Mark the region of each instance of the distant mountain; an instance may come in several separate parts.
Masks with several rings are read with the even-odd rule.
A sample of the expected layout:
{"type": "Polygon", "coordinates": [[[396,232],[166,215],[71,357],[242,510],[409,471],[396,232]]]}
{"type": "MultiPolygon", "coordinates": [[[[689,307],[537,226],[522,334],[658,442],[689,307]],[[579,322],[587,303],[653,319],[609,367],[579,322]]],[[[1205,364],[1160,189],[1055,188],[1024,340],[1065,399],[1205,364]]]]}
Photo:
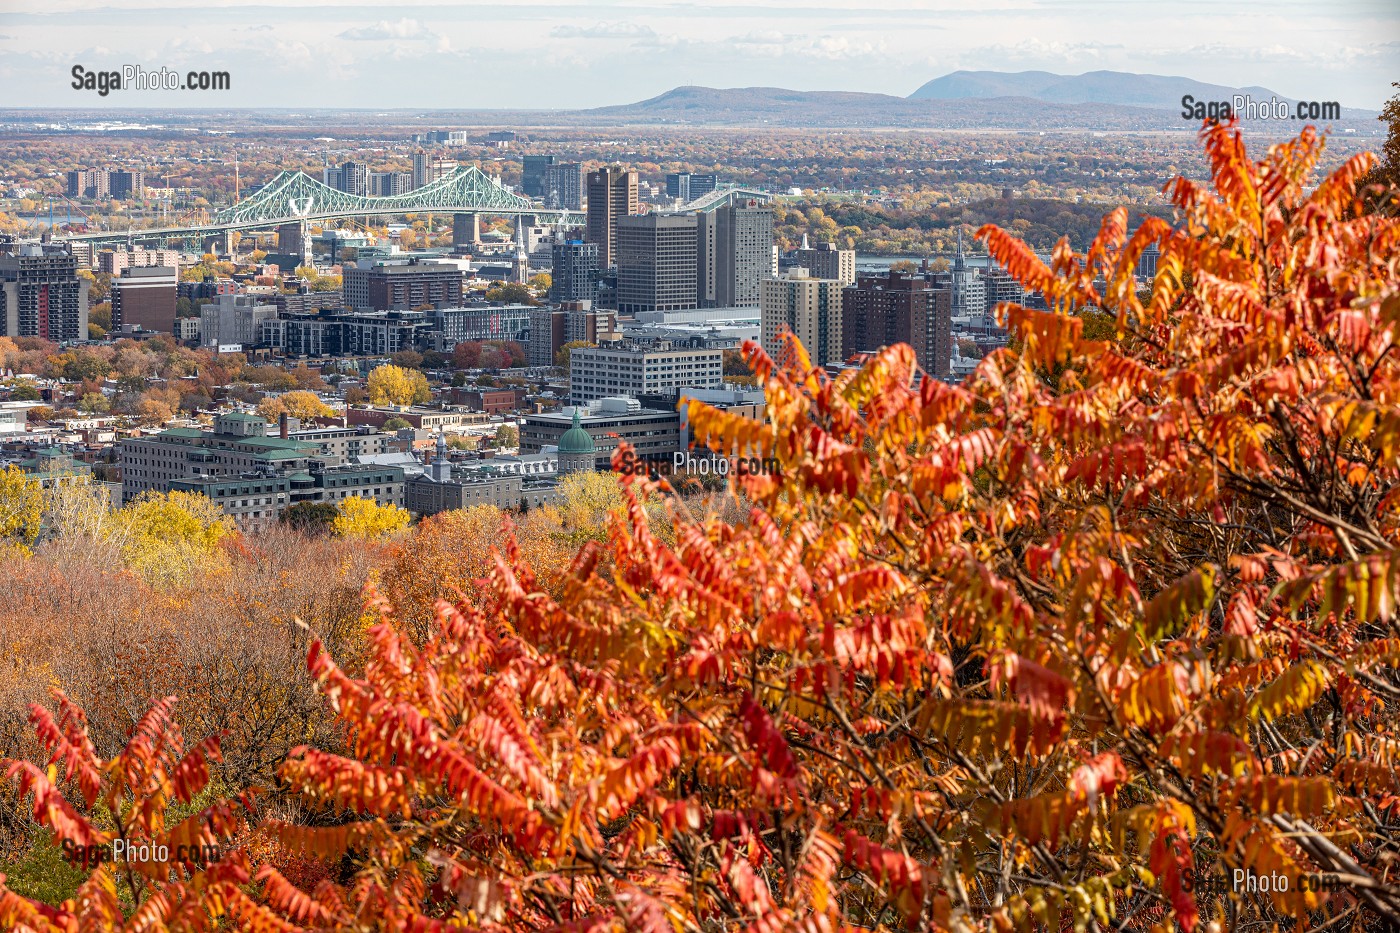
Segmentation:
{"type": "Polygon", "coordinates": [[[1277,97],[1281,100],[1291,100],[1263,87],[1233,88],[1201,82],[1186,77],[1099,71],[1073,76],[1034,71],[1012,73],[992,71],[957,71],[928,82],[908,96],[912,100],[958,100],[1024,97],[1048,102],[1072,104],[1110,104],[1180,111],[1182,97],[1189,94],[1199,101],[1229,101],[1236,94],[1245,94],[1258,101],[1277,97]]]}
{"type": "Polygon", "coordinates": [[[1066,103],[1051,105],[1027,98],[967,99],[955,100],[903,98],[885,94],[835,91],[799,91],[767,87],[720,89],[685,85],[641,102],[572,112],[575,121],[594,123],[660,123],[753,126],[766,124],[776,126],[964,128],[1011,128],[1027,130],[1120,130],[1183,129],[1181,118],[1155,109],[1066,103]]]}

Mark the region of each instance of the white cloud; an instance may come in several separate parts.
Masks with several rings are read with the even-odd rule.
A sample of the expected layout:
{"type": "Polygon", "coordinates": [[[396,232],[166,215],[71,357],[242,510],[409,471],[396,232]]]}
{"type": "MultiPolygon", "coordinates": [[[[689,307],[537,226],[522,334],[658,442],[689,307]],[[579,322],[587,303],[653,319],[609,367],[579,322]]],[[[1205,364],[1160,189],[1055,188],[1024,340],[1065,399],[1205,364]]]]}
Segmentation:
{"type": "Polygon", "coordinates": [[[656,36],[652,27],[639,24],[619,22],[600,22],[589,26],[569,25],[561,25],[552,29],[549,34],[552,38],[583,39],[636,39],[656,36]]]}
{"type": "Polygon", "coordinates": [[[351,28],[339,34],[340,38],[365,41],[400,40],[429,40],[437,38],[417,19],[403,18],[396,21],[381,20],[371,25],[351,28]]]}

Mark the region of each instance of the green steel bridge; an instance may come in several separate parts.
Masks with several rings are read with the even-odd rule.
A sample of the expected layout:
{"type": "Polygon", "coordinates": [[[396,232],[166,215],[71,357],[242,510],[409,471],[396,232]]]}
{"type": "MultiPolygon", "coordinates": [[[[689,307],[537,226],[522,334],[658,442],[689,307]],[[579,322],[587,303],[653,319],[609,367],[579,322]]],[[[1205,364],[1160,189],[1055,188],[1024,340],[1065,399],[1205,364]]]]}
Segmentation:
{"type": "MultiPolygon", "coordinates": [[[[223,237],[232,231],[273,228],[288,224],[306,224],[343,218],[427,213],[531,217],[535,223],[563,226],[582,226],[583,213],[544,207],[507,190],[474,166],[460,168],[408,194],[376,197],[354,195],[332,188],[298,170],[280,172],[251,196],[217,212],[210,223],[203,225],[78,233],[60,236],[61,240],[99,244],[117,244],[200,240],[223,237]]],[[[677,209],[707,212],[738,199],[772,200],[769,193],[747,188],[731,187],[716,190],[677,209]]]]}

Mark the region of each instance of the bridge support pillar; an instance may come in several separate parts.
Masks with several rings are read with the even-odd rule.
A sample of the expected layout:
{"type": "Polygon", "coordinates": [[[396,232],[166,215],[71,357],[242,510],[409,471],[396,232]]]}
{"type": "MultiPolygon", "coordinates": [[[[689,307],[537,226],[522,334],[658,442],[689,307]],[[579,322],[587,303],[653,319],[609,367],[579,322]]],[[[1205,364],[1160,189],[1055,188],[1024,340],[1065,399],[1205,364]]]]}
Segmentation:
{"type": "Polygon", "coordinates": [[[231,239],[228,230],[205,236],[202,242],[202,248],[204,252],[209,252],[219,256],[230,255],[232,251],[231,239]]]}
{"type": "Polygon", "coordinates": [[[480,231],[479,214],[474,213],[457,213],[453,215],[453,248],[476,247],[480,245],[480,231]]]}

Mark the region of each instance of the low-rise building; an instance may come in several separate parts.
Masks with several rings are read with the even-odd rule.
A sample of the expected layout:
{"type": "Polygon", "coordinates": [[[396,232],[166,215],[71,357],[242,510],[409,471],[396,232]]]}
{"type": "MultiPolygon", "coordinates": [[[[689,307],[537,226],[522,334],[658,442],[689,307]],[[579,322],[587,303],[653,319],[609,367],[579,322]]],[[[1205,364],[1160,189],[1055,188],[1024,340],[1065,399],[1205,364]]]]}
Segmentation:
{"type": "MultiPolygon", "coordinates": [[[[592,438],[594,445],[594,468],[609,470],[612,453],[622,440],[628,442],[642,458],[667,459],[681,449],[679,437],[679,414],[675,411],[645,410],[635,398],[599,398],[590,407],[577,406],[579,417],[578,427],[592,438]]],[[[539,454],[550,448],[559,450],[562,437],[574,427],[574,407],[557,411],[526,415],[522,421],[520,449],[522,454],[539,454]]]]}
{"type": "Polygon", "coordinates": [[[668,342],[662,341],[649,346],[633,345],[611,348],[575,348],[570,355],[570,401],[576,405],[607,397],[655,395],[668,393],[684,386],[718,388],[723,385],[723,351],[718,349],[674,348],[668,342]]]}

